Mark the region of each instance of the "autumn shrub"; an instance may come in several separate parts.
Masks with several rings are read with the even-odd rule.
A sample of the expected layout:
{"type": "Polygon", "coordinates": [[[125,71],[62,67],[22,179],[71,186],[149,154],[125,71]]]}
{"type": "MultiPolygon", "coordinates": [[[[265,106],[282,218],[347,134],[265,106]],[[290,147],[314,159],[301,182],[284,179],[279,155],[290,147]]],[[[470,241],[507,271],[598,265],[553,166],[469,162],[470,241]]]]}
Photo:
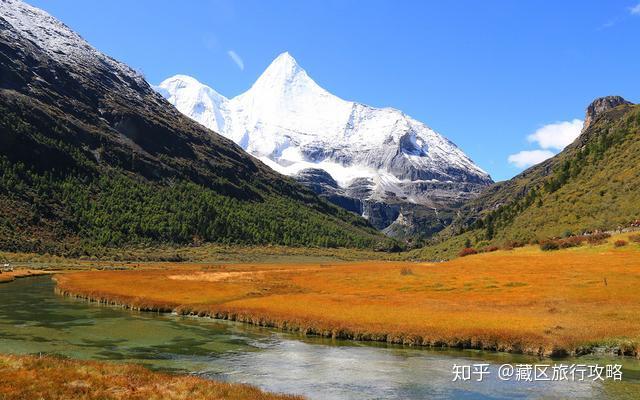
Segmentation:
{"type": "Polygon", "coordinates": [[[460,257],[464,257],[470,255],[477,254],[478,252],[476,249],[472,248],[465,248],[461,250],[458,255],[460,257]]]}
{"type": "Polygon", "coordinates": [[[554,240],[548,240],[540,243],[540,249],[544,251],[550,251],[557,250],[561,247],[560,246],[559,242],[554,240]]]}
{"type": "Polygon", "coordinates": [[[640,234],[632,234],[634,235],[630,235],[629,238],[630,241],[636,243],[640,243],[640,234]]]}
{"type": "Polygon", "coordinates": [[[582,236],[572,236],[567,238],[558,241],[560,249],[561,248],[565,248],[578,247],[582,245],[586,239],[586,237],[582,236]]]}
{"type": "Polygon", "coordinates": [[[616,240],[614,243],[614,247],[623,247],[627,245],[628,243],[627,241],[623,240],[616,240]]]}
{"type": "Polygon", "coordinates": [[[489,252],[493,252],[499,250],[499,247],[497,246],[486,246],[481,249],[480,248],[480,252],[484,253],[489,252]]]}
{"type": "Polygon", "coordinates": [[[595,245],[605,244],[607,237],[608,239],[611,235],[609,233],[599,232],[600,233],[595,233],[587,237],[588,244],[595,245]]]}
{"type": "Polygon", "coordinates": [[[516,248],[524,247],[527,243],[522,241],[512,240],[508,240],[503,243],[502,249],[505,250],[512,250],[516,248]]]}
{"type": "Polygon", "coordinates": [[[404,276],[413,275],[413,272],[411,268],[407,267],[402,267],[400,271],[400,274],[404,276]]]}

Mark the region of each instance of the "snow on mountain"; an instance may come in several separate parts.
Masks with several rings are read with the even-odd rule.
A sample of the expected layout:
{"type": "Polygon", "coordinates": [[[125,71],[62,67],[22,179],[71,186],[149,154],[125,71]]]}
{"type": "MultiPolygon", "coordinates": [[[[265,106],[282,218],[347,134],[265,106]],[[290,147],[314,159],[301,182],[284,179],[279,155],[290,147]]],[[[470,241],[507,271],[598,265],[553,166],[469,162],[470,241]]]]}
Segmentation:
{"type": "MultiPolygon", "coordinates": [[[[138,84],[147,85],[143,77],[128,66],[113,59],[95,49],[79,35],[64,24],[44,11],[18,0],[0,0],[0,15],[18,31],[42,51],[46,52],[51,58],[64,65],[83,69],[94,68],[103,69],[108,68],[115,69],[125,77],[134,81],[138,84]]],[[[3,31],[9,36],[15,33],[8,31],[3,31]]]]}
{"type": "Polygon", "coordinates": [[[381,198],[389,191],[415,202],[421,202],[403,188],[407,183],[419,181],[491,183],[489,175],[477,166],[454,144],[424,124],[393,108],[376,108],[338,98],[317,85],[297,63],[289,53],[283,53],[276,58],[247,92],[231,99],[226,98],[195,79],[184,75],[177,75],[166,79],[156,89],[183,113],[204,125],[232,139],[246,150],[280,172],[293,176],[306,168],[320,168],[329,173],[341,187],[348,187],[356,178],[365,178],[371,181],[370,197],[381,198]]]}
{"type": "Polygon", "coordinates": [[[424,124],[393,108],[376,108],[339,98],[322,88],[301,68],[290,54],[285,52],[274,60],[247,92],[229,99],[191,77],[178,75],[167,79],[155,88],[182,113],[230,139],[275,170],[295,177],[337,204],[348,203],[352,209],[354,203],[344,200],[350,198],[359,201],[362,215],[368,217],[374,226],[382,229],[397,221],[408,221],[403,217],[398,219],[404,211],[423,216],[425,212],[416,212],[416,206],[426,208],[437,226],[444,227],[436,210],[449,207],[474,196],[485,186],[492,183],[490,176],[475,164],[454,144],[424,124]],[[304,172],[324,170],[340,186],[335,189],[313,183],[309,179],[327,179],[316,173],[304,172]]]}

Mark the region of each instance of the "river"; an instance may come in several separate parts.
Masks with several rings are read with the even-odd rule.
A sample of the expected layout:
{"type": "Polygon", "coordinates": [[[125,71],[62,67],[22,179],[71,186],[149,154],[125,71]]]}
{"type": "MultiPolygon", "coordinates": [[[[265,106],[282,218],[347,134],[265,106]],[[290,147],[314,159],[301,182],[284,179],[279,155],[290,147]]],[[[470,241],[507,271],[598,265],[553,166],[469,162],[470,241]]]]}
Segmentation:
{"type": "Polygon", "coordinates": [[[119,308],[94,304],[55,295],[53,282],[49,276],[20,279],[0,286],[0,352],[19,354],[47,353],[75,358],[142,363],[153,369],[194,374],[209,378],[251,384],[270,391],[301,394],[313,399],[538,399],[542,398],[603,399],[640,399],[640,361],[611,357],[568,359],[554,361],[565,364],[623,364],[623,380],[542,382],[504,381],[497,378],[497,369],[501,364],[536,363],[550,363],[533,357],[477,351],[443,351],[303,337],[233,322],[163,314],[135,312],[119,308]],[[454,365],[471,365],[488,362],[488,373],[480,383],[474,380],[452,382],[454,365]]]}

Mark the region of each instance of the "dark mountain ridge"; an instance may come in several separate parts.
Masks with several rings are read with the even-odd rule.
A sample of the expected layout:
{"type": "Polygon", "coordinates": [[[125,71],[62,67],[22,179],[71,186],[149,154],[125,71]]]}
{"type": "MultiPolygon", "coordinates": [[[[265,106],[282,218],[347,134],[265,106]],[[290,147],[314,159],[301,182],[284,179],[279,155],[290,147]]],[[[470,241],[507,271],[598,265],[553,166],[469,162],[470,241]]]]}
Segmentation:
{"type": "Polygon", "coordinates": [[[14,0],[3,0],[0,4],[0,205],[0,247],[11,250],[60,251],[71,247],[165,242],[181,244],[203,241],[232,243],[337,246],[370,246],[384,239],[362,219],[328,203],[294,181],[273,171],[228,140],[185,117],[151,88],[141,76],[126,66],[97,51],[67,27],[43,11],[14,0]]]}

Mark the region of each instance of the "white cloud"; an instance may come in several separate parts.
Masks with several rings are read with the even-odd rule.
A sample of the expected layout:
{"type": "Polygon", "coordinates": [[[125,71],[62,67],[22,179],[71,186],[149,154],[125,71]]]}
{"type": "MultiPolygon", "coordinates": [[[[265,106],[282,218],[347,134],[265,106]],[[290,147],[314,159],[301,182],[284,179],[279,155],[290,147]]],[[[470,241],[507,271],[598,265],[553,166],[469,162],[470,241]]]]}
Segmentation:
{"type": "Polygon", "coordinates": [[[616,20],[610,20],[606,22],[596,29],[599,31],[607,29],[612,27],[616,24],[616,20]]]}
{"type": "Polygon", "coordinates": [[[640,15],[640,3],[638,3],[638,4],[634,6],[629,9],[631,14],[634,15],[640,15]]]}
{"type": "Polygon", "coordinates": [[[227,51],[228,55],[234,63],[238,66],[241,71],[244,71],[244,63],[242,59],[235,51],[231,50],[227,51]]]}
{"type": "Polygon", "coordinates": [[[532,150],[528,151],[520,151],[519,153],[513,154],[508,157],[508,161],[512,164],[519,168],[526,168],[539,163],[545,160],[554,156],[554,153],[548,150],[532,150]]]}
{"type": "Polygon", "coordinates": [[[540,128],[528,136],[527,140],[532,143],[537,143],[543,149],[554,149],[561,150],[575,140],[580,135],[583,125],[583,121],[578,119],[574,119],[571,121],[558,122],[546,125],[540,128]]]}

